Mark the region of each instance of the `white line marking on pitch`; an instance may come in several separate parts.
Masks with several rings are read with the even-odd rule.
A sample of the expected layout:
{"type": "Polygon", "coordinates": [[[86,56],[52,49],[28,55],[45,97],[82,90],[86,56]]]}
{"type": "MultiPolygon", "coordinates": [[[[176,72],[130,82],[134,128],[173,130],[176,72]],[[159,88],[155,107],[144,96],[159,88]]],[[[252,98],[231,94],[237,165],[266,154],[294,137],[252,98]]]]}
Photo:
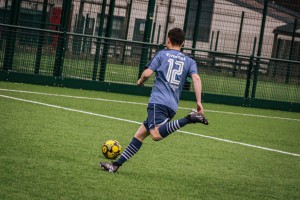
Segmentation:
{"type": "MultiPolygon", "coordinates": [[[[116,120],[123,121],[136,124],[143,124],[141,123],[136,121],[119,118],[114,117],[100,114],[84,111],[55,105],[44,103],[36,101],[29,100],[18,98],[13,97],[4,95],[0,95],[0,97],[16,100],[31,103],[41,105],[49,107],[56,108],[69,111],[81,113],[95,116],[107,118],[116,120]]],[[[265,150],[279,153],[284,154],[300,157],[300,154],[292,153],[274,149],[260,146],[253,145],[245,143],[237,142],[225,139],[209,136],[204,135],[190,132],[177,130],[177,132],[206,138],[216,140],[233,144],[236,144],[249,147],[261,149],[265,150]]]]}
{"type": "MultiPolygon", "coordinates": [[[[36,94],[50,96],[54,96],[72,98],[81,99],[94,100],[112,102],[121,103],[139,105],[148,105],[145,103],[133,102],[127,101],[115,100],[99,98],[95,98],[79,96],[64,95],[58,94],[45,93],[28,91],[19,90],[3,89],[0,88],[0,91],[16,92],[21,93],[36,94]]],[[[222,111],[210,110],[204,110],[207,112],[219,113],[223,114],[238,115],[250,117],[256,117],[263,118],[276,119],[294,121],[300,121],[300,119],[290,118],[279,117],[269,116],[260,115],[250,114],[238,113],[222,111]]],[[[181,107],[177,107],[180,109],[191,110],[191,108],[181,107]]]]}

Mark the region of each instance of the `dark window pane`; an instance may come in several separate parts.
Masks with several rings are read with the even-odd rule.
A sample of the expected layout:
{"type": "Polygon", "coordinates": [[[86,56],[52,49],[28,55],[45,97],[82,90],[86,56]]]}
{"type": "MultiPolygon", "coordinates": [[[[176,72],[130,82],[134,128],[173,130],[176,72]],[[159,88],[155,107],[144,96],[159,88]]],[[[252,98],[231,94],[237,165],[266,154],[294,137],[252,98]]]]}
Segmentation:
{"type": "MultiPolygon", "coordinates": [[[[202,0],[202,6],[200,18],[200,21],[198,25],[199,34],[197,40],[197,41],[208,42],[211,30],[212,19],[214,3],[214,0],[202,0]]],[[[186,34],[186,39],[192,40],[194,31],[195,23],[197,14],[198,0],[191,0],[188,18],[188,22],[186,34]]]]}

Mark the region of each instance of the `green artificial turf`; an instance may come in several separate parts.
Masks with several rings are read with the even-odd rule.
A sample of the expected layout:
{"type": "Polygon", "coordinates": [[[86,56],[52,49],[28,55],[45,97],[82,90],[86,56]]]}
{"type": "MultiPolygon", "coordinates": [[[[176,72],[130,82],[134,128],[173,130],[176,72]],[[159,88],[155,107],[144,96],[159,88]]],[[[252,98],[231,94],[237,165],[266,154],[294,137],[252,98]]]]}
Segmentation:
{"type": "MultiPolygon", "coordinates": [[[[182,130],[196,135],[176,132],[158,143],[147,138],[139,152],[120,168],[116,175],[101,171],[97,165],[99,161],[108,161],[101,153],[101,146],[107,139],[117,139],[125,149],[139,125],[146,117],[147,97],[52,87],[0,82],[0,89],[5,89],[45,93],[49,95],[0,90],[0,109],[0,199],[185,199],[300,199],[300,156],[291,155],[257,148],[258,146],[300,155],[300,114],[296,113],[212,104],[204,104],[205,114],[210,122],[209,126],[198,124],[187,125],[182,130]],[[251,147],[203,137],[202,135],[246,144],[257,145],[251,147]],[[107,101],[91,99],[85,97],[107,99],[107,101]],[[134,121],[132,122],[117,120],[116,118],[134,121]],[[133,104],[127,102],[137,102],[142,104],[133,104]],[[14,97],[20,100],[11,99],[6,97],[14,97]],[[58,95],[70,95],[68,97],[58,95]]],[[[188,109],[195,106],[195,102],[181,101],[179,110],[175,118],[180,118],[186,115],[188,109]]]]}

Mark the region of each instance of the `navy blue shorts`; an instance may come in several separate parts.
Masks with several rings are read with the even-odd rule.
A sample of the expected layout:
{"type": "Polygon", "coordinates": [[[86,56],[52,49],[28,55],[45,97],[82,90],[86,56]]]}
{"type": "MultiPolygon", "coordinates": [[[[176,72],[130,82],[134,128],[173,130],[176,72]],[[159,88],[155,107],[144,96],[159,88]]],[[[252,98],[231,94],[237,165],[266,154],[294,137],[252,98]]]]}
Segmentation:
{"type": "Polygon", "coordinates": [[[169,121],[175,116],[176,112],[174,111],[170,108],[164,105],[159,104],[155,104],[149,103],[147,109],[148,115],[147,119],[143,123],[147,130],[148,131],[155,128],[157,126],[163,125],[169,121]]]}

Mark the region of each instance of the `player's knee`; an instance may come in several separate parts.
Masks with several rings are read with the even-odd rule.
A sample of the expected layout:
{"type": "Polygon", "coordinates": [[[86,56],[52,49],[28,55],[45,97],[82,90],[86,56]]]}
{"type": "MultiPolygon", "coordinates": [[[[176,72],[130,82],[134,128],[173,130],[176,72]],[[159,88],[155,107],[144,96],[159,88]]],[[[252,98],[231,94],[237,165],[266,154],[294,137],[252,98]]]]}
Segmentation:
{"type": "Polygon", "coordinates": [[[154,136],[152,135],[153,142],[154,141],[159,141],[163,138],[160,136],[154,136]]]}
{"type": "Polygon", "coordinates": [[[150,131],[152,139],[155,141],[160,141],[162,138],[158,131],[157,130],[154,130],[150,131]]]}

